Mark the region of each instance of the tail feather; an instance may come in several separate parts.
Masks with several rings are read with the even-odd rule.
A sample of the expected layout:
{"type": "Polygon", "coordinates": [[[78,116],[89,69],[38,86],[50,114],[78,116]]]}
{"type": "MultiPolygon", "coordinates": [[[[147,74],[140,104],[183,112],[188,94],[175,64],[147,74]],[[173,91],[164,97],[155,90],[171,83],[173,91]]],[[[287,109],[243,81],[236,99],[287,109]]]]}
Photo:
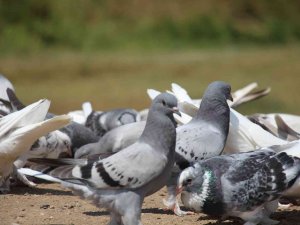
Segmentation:
{"type": "Polygon", "coordinates": [[[13,109],[16,111],[22,110],[22,109],[26,107],[18,98],[15,93],[13,89],[9,88],[7,88],[6,92],[13,109]]]}
{"type": "Polygon", "coordinates": [[[87,159],[82,159],[64,158],[57,159],[45,158],[32,158],[27,160],[30,162],[36,163],[38,164],[42,164],[48,166],[56,166],[54,167],[69,165],[84,165],[87,163],[87,159]]]}
{"type": "Polygon", "coordinates": [[[283,136],[289,135],[295,138],[294,139],[294,140],[299,139],[300,139],[300,134],[294,130],[284,121],[280,115],[275,115],[275,117],[274,118],[276,123],[278,127],[279,134],[283,136]]]}
{"type": "Polygon", "coordinates": [[[19,171],[18,172],[25,175],[30,176],[31,176],[44,180],[57,183],[61,183],[63,181],[59,179],[49,175],[45,174],[41,172],[37,171],[27,168],[21,168],[17,170],[19,171]]]}
{"type": "Polygon", "coordinates": [[[266,162],[266,165],[268,173],[268,177],[272,178],[272,191],[281,192],[292,186],[295,181],[299,175],[300,171],[300,159],[296,157],[291,156],[284,152],[280,152],[270,158],[270,160],[266,162]]]}

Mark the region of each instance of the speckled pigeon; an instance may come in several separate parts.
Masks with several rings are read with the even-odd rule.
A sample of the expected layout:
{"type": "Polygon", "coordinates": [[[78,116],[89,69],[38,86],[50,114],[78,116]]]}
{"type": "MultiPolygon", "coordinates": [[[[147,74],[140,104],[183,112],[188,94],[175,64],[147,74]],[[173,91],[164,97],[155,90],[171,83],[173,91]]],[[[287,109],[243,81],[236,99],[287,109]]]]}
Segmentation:
{"type": "Polygon", "coordinates": [[[228,155],[217,156],[204,161],[198,162],[184,170],[179,177],[177,191],[178,193],[182,192],[181,198],[183,203],[186,207],[190,208],[197,212],[202,212],[220,218],[224,219],[228,216],[240,217],[245,221],[245,225],[252,225],[261,224],[268,225],[279,223],[269,218],[270,214],[277,209],[279,197],[290,187],[291,187],[299,175],[300,169],[300,159],[289,155],[285,152],[276,153],[271,147],[251,152],[228,155]]]}

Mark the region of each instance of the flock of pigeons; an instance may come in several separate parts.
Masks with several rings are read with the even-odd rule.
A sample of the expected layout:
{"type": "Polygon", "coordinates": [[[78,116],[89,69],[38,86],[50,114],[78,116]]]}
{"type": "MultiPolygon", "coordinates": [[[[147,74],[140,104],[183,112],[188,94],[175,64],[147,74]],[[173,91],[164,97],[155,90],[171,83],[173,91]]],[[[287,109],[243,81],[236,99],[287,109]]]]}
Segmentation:
{"type": "Polygon", "coordinates": [[[83,110],[71,112],[67,115],[57,116],[48,112],[50,102],[44,98],[26,107],[16,96],[13,85],[5,76],[0,76],[0,193],[7,193],[12,185],[11,181],[19,180],[30,186],[37,185],[26,176],[31,176],[59,183],[83,198],[91,201],[97,206],[107,208],[110,213],[110,225],[141,225],[141,209],[144,198],[156,192],[166,185],[168,190],[168,197],[163,203],[176,214],[180,216],[197,212],[202,212],[223,219],[229,216],[239,217],[245,221],[245,225],[261,224],[268,225],[279,223],[268,216],[278,208],[280,197],[292,199],[300,198],[300,116],[286,114],[259,114],[245,116],[232,109],[241,104],[261,97],[269,93],[270,89],[252,91],[258,86],[255,82],[233,93],[229,84],[219,81],[209,84],[201,100],[192,99],[182,87],[172,83],[172,91],[161,93],[149,88],[148,93],[152,101],[150,108],[139,112],[132,109],[120,109],[104,112],[94,111],[89,103],[83,104],[83,110]],[[180,193],[183,205],[193,211],[184,211],[180,208],[177,197],[180,193]]]}

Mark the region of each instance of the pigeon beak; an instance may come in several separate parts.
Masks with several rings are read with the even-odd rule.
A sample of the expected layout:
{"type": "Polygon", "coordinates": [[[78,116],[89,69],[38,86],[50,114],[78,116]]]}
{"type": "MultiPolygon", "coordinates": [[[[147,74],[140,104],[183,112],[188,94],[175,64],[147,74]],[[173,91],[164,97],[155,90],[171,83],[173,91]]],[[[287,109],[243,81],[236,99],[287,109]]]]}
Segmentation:
{"type": "Polygon", "coordinates": [[[181,113],[180,113],[178,108],[177,107],[173,107],[172,109],[173,113],[177,114],[177,115],[181,116],[181,113]]]}
{"type": "Polygon", "coordinates": [[[232,102],[233,102],[233,98],[231,94],[229,94],[228,99],[229,100],[232,102]]]}

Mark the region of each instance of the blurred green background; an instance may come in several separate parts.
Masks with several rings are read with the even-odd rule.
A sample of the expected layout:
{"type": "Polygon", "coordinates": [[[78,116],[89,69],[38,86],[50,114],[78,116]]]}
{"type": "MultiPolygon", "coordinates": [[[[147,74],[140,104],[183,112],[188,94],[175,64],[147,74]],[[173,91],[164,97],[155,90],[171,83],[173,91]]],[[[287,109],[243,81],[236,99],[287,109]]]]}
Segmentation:
{"type": "Polygon", "coordinates": [[[62,113],[80,108],[83,101],[91,101],[95,109],[102,110],[121,107],[129,107],[140,109],[147,107],[150,102],[146,94],[147,87],[162,90],[170,89],[170,82],[177,82],[188,90],[192,97],[199,98],[210,81],[224,80],[232,84],[232,89],[235,90],[255,80],[262,87],[270,86],[272,90],[269,96],[240,108],[243,113],[266,112],[283,112],[299,114],[300,63],[300,1],[292,0],[218,0],[181,0],[177,1],[171,0],[160,1],[156,0],[62,0],[0,0],[0,72],[7,76],[15,85],[17,94],[26,104],[41,98],[48,98],[52,101],[51,112],[62,113]]]}

